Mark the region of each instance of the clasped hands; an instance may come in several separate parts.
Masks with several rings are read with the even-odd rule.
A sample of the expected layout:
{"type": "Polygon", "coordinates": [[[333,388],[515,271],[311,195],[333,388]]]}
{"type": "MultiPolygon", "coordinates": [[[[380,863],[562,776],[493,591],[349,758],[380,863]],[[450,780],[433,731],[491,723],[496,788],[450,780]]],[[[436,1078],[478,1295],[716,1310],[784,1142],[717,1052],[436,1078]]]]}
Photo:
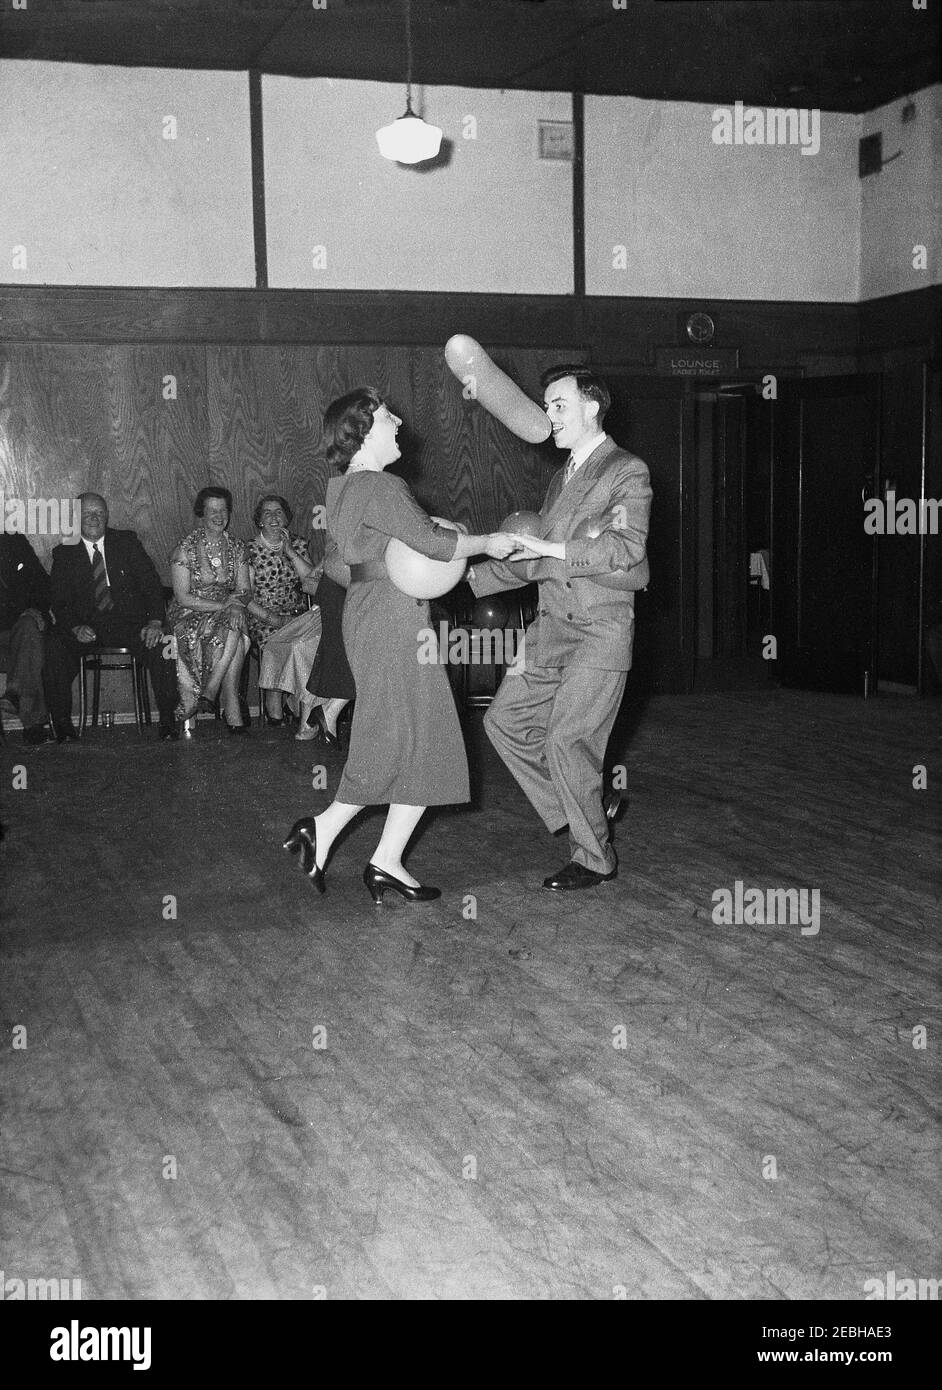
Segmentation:
{"type": "Polygon", "coordinates": [[[542,557],[565,559],[565,542],[554,542],[531,536],[514,533],[495,532],[487,538],[486,552],[490,557],[502,560],[515,561],[542,557]]]}
{"type": "Polygon", "coordinates": [[[227,612],[227,623],[230,630],[241,633],[246,632],[246,605],[250,599],[248,594],[241,592],[231,594],[223,606],[223,612],[227,612]]]}

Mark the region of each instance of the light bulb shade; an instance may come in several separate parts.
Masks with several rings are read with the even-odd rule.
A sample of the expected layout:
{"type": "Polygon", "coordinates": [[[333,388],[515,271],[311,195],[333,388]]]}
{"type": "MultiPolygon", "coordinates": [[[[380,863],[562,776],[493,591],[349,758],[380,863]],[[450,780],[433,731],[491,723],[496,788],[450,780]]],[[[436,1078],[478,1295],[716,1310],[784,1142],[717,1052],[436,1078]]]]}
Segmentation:
{"type": "Polygon", "coordinates": [[[427,123],[407,110],[405,115],[375,133],[381,156],[392,161],[407,164],[415,164],[435,157],[439,153],[443,130],[427,123]]]}

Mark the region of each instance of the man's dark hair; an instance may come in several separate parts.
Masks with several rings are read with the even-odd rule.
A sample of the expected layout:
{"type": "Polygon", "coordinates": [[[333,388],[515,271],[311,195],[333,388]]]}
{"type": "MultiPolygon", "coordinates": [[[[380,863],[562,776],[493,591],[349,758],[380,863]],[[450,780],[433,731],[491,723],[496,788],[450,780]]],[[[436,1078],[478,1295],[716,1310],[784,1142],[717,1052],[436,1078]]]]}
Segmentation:
{"type": "Polygon", "coordinates": [[[359,387],[332,402],[324,414],[324,438],[327,462],[331,469],[344,473],[372,428],[374,412],[383,404],[383,397],[373,387],[359,387]]]}
{"type": "Polygon", "coordinates": [[[567,377],[573,377],[580,395],[584,399],[595,401],[599,406],[597,421],[600,428],[611,404],[611,393],[604,381],[591,369],[582,364],[561,364],[544,371],[541,377],[541,387],[544,392],[552,383],[567,377]]]}
{"type": "Polygon", "coordinates": [[[201,489],[196,496],[193,506],[193,512],[198,518],[202,518],[204,514],[206,501],[212,498],[224,500],[230,517],[232,513],[232,494],[228,489],[217,486],[209,486],[201,489]]]}

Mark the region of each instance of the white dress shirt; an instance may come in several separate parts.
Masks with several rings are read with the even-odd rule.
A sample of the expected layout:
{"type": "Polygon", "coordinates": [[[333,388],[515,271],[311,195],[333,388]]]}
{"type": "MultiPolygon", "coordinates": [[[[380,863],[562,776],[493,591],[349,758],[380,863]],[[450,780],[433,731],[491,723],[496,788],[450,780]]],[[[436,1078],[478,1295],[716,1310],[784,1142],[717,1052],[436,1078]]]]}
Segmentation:
{"type": "Polygon", "coordinates": [[[573,450],[567,463],[567,469],[565,481],[566,484],[588,458],[604,441],[606,437],[604,430],[600,432],[589,441],[580,446],[577,450],[573,450]]]}

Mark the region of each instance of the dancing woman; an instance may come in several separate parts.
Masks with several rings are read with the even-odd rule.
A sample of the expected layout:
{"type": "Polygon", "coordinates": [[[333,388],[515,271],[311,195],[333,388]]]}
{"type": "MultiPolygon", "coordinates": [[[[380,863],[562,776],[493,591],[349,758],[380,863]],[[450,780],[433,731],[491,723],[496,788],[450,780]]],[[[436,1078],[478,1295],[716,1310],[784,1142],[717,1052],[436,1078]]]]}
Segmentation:
{"type": "Polygon", "coordinates": [[[329,480],[326,497],[328,528],[352,574],[343,613],[343,637],[357,689],[348,759],[334,800],[321,814],[297,820],[285,842],[285,849],[302,852],[302,865],[320,892],[325,892],[324,869],[336,836],[366,805],[389,804],[381,838],[362,876],[376,905],[388,888],[415,902],[440,898],[440,889],[423,885],[403,867],[402,856],[427,806],[463,803],[469,800],[468,766],[461,729],[444,666],[419,662],[420,631],[430,626],[428,602],[404,595],[389,579],[382,556],[393,536],[429,558],[444,561],[480,554],[502,559],[516,550],[516,543],[505,535],[468,536],[437,526],[417,504],[405,482],[383,472],[400,457],[396,434],[401,423],[375,390],[363,386],[331,403],[324,418],[328,463],[343,475],[329,480]]]}

